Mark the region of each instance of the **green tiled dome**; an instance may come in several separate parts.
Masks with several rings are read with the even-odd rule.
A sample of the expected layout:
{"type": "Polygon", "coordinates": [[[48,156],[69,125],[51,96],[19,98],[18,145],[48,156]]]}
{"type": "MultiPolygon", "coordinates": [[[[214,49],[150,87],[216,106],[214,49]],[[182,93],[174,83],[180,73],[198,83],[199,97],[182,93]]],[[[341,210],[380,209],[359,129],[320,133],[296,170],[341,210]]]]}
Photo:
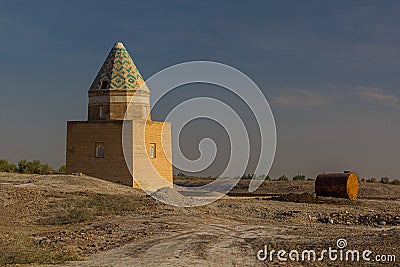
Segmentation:
{"type": "Polygon", "coordinates": [[[100,92],[105,91],[138,91],[139,89],[142,91],[149,92],[147,86],[140,87],[143,85],[144,81],[141,75],[135,65],[131,57],[122,43],[117,42],[112,49],[109,54],[96,77],[89,90],[90,91],[96,91],[100,92]]]}

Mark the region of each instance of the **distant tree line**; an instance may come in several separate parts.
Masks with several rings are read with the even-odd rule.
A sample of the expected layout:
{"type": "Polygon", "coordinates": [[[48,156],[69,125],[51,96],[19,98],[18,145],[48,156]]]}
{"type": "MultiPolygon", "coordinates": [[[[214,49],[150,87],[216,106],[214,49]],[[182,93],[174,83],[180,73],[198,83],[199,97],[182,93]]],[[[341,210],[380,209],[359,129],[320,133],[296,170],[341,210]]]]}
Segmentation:
{"type": "Polygon", "coordinates": [[[54,174],[54,173],[58,174],[62,174],[66,173],[66,166],[64,165],[60,167],[57,171],[52,168],[49,164],[42,164],[40,160],[26,161],[28,160],[20,160],[17,165],[11,163],[6,159],[0,159],[0,172],[18,173],[27,174],[54,174]]]}
{"type": "MultiPolygon", "coordinates": [[[[285,175],[283,175],[275,179],[271,178],[269,175],[265,175],[255,176],[255,174],[246,174],[242,176],[241,179],[253,179],[253,178],[261,180],[265,180],[269,181],[272,180],[285,181],[289,181],[290,179],[285,175]]],[[[306,180],[310,181],[315,179],[310,178],[306,178],[306,177],[307,176],[299,174],[293,177],[292,176],[292,180],[296,181],[304,181],[306,180]]]]}
{"type": "MultiPolygon", "coordinates": [[[[390,182],[390,178],[386,176],[383,177],[382,176],[379,182],[385,184],[389,184],[400,185],[400,180],[396,179],[394,179],[391,181],[390,182]]],[[[367,178],[369,179],[363,178],[362,177],[361,182],[372,183],[378,183],[378,179],[377,179],[373,177],[371,178],[367,178]]]]}
{"type": "MultiPolygon", "coordinates": [[[[274,179],[272,178],[268,175],[261,175],[257,176],[253,173],[249,173],[251,174],[245,174],[241,176],[241,179],[252,179],[254,178],[260,180],[264,180],[269,181],[273,180],[278,181],[287,181],[291,180],[285,175],[282,175],[274,179]]],[[[390,178],[385,176],[380,179],[379,182],[385,184],[389,184],[400,185],[400,180],[398,179],[394,179],[390,180],[390,178]]],[[[312,178],[308,178],[304,175],[300,174],[297,175],[292,177],[293,182],[294,181],[313,181],[316,180],[312,178]]],[[[378,183],[378,179],[374,178],[364,179],[366,178],[364,178],[360,180],[360,182],[369,183],[378,183]]],[[[176,177],[183,178],[188,178],[192,177],[181,172],[176,175],[176,177]]],[[[210,176],[206,178],[213,178],[210,176]]],[[[214,177],[214,179],[218,178],[219,177],[214,177]]],[[[240,177],[235,177],[238,178],[240,177]]]]}
{"type": "MultiPolygon", "coordinates": [[[[269,180],[286,181],[290,181],[290,179],[285,175],[283,175],[275,179],[272,179],[269,175],[265,175],[255,176],[255,174],[246,174],[241,177],[241,179],[253,179],[254,177],[261,180],[263,179],[269,181],[269,180]]],[[[398,179],[392,179],[392,180],[388,177],[385,176],[380,179],[379,182],[385,184],[389,184],[400,185],[400,180],[398,179]]],[[[291,178],[294,181],[312,181],[316,179],[311,178],[307,178],[305,175],[299,174],[291,178]]],[[[361,178],[361,182],[372,183],[378,183],[378,179],[374,178],[371,178],[367,179],[363,178],[362,180],[361,178]]]]}
{"type": "MultiPolygon", "coordinates": [[[[273,180],[282,181],[287,181],[291,180],[285,175],[283,175],[281,176],[276,178],[272,178],[268,175],[261,175],[257,176],[253,173],[248,173],[250,174],[244,174],[239,178],[243,179],[247,179],[249,180],[254,178],[258,180],[264,180],[269,181],[273,180]]],[[[293,177],[292,176],[292,180],[297,181],[295,180],[302,181],[306,180],[311,181],[315,179],[309,178],[308,178],[304,175],[299,174],[293,177]]],[[[179,172],[179,173],[175,175],[175,177],[180,178],[184,178],[197,177],[195,176],[188,176],[185,174],[181,172],[179,172]]],[[[208,178],[210,179],[212,178],[215,179],[219,177],[213,177],[209,176],[203,178],[208,178]]],[[[236,177],[234,178],[238,178],[240,177],[236,177]]]]}

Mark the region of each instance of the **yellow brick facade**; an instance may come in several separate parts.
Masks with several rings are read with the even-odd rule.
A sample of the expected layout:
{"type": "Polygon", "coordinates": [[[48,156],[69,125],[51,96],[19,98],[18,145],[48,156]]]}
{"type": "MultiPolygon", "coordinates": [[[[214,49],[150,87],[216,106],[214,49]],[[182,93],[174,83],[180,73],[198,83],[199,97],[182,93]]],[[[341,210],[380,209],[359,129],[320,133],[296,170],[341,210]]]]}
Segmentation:
{"type": "MultiPolygon", "coordinates": [[[[125,159],[122,144],[123,121],[70,121],[67,125],[67,149],[66,151],[67,173],[81,173],[113,182],[135,187],[136,188],[140,187],[134,180],[130,172],[125,159]],[[96,146],[100,144],[104,146],[104,158],[96,158],[96,146]]],[[[172,160],[171,137],[171,130],[170,123],[139,120],[134,120],[133,127],[134,127],[131,141],[133,154],[135,159],[132,163],[135,179],[147,182],[151,188],[155,190],[160,187],[160,183],[152,181],[155,174],[152,171],[152,165],[159,175],[169,182],[173,182],[171,158],[172,160]],[[149,158],[151,144],[156,144],[156,153],[155,158],[149,158]],[[153,165],[146,164],[148,160],[153,165]],[[141,144],[144,139],[145,145],[141,144]]]]}
{"type": "Polygon", "coordinates": [[[85,122],[68,122],[67,127],[67,144],[66,159],[67,173],[83,173],[87,175],[107,180],[113,182],[133,186],[133,182],[132,177],[125,163],[122,147],[122,129],[123,121],[85,122]],[[104,158],[96,158],[96,144],[104,144],[104,158]]]}

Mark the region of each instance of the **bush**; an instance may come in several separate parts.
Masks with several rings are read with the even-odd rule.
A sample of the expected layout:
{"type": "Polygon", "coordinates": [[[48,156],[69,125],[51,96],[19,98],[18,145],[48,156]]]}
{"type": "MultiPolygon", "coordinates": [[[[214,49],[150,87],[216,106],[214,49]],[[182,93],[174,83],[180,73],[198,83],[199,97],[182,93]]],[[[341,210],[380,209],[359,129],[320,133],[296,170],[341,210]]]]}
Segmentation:
{"type": "Polygon", "coordinates": [[[271,180],[270,176],[266,175],[258,175],[260,176],[255,176],[255,179],[258,180],[264,180],[268,181],[271,180]]]}
{"type": "MultiPolygon", "coordinates": [[[[0,159],[0,172],[17,172],[25,174],[50,174],[55,172],[54,169],[47,164],[43,164],[38,160],[33,160],[32,162],[25,160],[21,160],[18,162],[18,166],[15,165],[9,162],[8,160],[4,159],[0,159]]],[[[64,165],[59,168],[60,169],[56,172],[59,173],[66,173],[66,166],[64,165]]]]}
{"type": "Polygon", "coordinates": [[[242,179],[251,179],[255,176],[254,172],[253,174],[246,174],[248,175],[244,174],[241,178],[242,179]]]}
{"type": "Polygon", "coordinates": [[[375,178],[369,178],[371,179],[367,179],[366,182],[371,183],[377,183],[377,179],[375,178]]]}
{"type": "Polygon", "coordinates": [[[180,172],[175,176],[185,178],[186,176],[184,173],[180,172]]]}
{"type": "Polygon", "coordinates": [[[34,160],[31,162],[30,162],[26,160],[22,160],[18,162],[18,170],[20,173],[27,174],[47,174],[54,173],[54,169],[53,169],[47,164],[40,164],[42,163],[38,160],[34,160]]]}
{"type": "Polygon", "coordinates": [[[388,184],[390,180],[389,177],[382,177],[381,179],[381,183],[388,184]]]}
{"type": "Polygon", "coordinates": [[[289,180],[286,175],[283,175],[279,177],[278,180],[279,181],[288,181],[289,180]]]}
{"type": "Polygon", "coordinates": [[[297,175],[293,177],[293,181],[300,180],[304,181],[306,178],[304,175],[297,175]]]}
{"type": "Polygon", "coordinates": [[[395,179],[391,181],[390,184],[396,185],[400,185],[400,180],[399,179],[395,179]]]}
{"type": "Polygon", "coordinates": [[[62,165],[57,171],[56,173],[59,174],[66,174],[66,165],[62,165]]]}
{"type": "Polygon", "coordinates": [[[0,172],[16,172],[17,170],[17,169],[16,165],[13,164],[8,161],[9,160],[4,159],[0,159],[0,172]]]}

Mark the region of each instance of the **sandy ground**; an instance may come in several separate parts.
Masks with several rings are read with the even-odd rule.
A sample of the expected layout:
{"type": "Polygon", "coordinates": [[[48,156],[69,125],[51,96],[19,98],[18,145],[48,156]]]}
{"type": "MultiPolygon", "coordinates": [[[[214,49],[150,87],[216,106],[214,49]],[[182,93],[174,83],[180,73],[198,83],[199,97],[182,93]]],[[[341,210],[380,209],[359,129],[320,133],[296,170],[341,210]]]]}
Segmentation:
{"type": "MultiPolygon", "coordinates": [[[[76,260],[59,264],[55,266],[282,266],[380,266],[373,258],[377,255],[396,255],[396,262],[388,262],[385,266],[399,266],[400,258],[400,186],[379,184],[360,184],[360,199],[353,201],[344,199],[324,198],[316,200],[312,194],[314,192],[313,181],[267,182],[253,195],[246,194],[246,181],[241,182],[234,190],[231,195],[204,207],[188,208],[173,207],[160,203],[138,190],[88,177],[68,176],[43,176],[21,175],[0,173],[0,193],[1,197],[0,222],[0,241],[17,232],[33,240],[40,246],[46,246],[62,253],[71,253],[76,260]],[[341,238],[347,240],[347,249],[363,251],[367,249],[372,251],[371,261],[330,261],[325,257],[323,261],[279,261],[275,255],[272,260],[261,261],[257,259],[257,252],[267,246],[269,250],[298,250],[313,249],[318,252],[329,247],[337,249],[336,241],[341,238]],[[56,203],[78,203],[77,207],[93,198],[97,200],[99,196],[107,195],[113,198],[123,195],[135,200],[135,204],[120,212],[107,211],[80,221],[61,224],[52,224],[47,218],[57,210],[65,208],[56,203]]],[[[46,266],[35,263],[34,266],[46,266]]]]}

